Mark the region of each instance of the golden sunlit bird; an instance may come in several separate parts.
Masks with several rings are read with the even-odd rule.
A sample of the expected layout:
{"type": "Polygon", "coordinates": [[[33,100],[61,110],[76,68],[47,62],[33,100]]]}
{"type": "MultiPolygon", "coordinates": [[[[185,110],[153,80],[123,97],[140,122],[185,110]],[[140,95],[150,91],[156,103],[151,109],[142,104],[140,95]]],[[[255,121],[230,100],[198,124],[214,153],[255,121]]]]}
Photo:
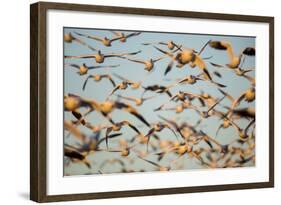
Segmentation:
{"type": "MultiPolygon", "coordinates": [[[[184,107],[186,104],[187,108],[189,105],[187,100],[186,102],[187,98],[190,102],[191,101],[196,98],[200,100],[198,101],[202,101],[204,100],[202,96],[201,98],[201,95],[189,93],[187,92],[180,91],[177,93],[173,96],[172,96],[168,102],[164,103],[155,109],[153,110],[156,111],[161,110],[163,107],[171,101],[175,101],[176,102],[180,101],[184,103],[185,102],[185,105],[183,105],[184,107]]],[[[205,102],[201,103],[202,104],[205,102]]]]}
{"type": "Polygon", "coordinates": [[[89,161],[87,160],[86,155],[83,154],[79,152],[76,148],[66,144],[64,144],[64,156],[69,158],[71,161],[76,162],[81,162],[85,164],[90,170],[91,166],[91,165],[89,161]]]}
{"type": "Polygon", "coordinates": [[[97,64],[98,63],[103,63],[105,59],[106,58],[110,58],[114,57],[123,58],[125,56],[131,55],[135,55],[141,52],[141,51],[134,52],[128,53],[123,53],[119,54],[115,53],[107,54],[103,54],[99,49],[96,54],[79,55],[75,56],[65,56],[66,59],[73,59],[94,58],[97,64]]]}
{"type": "Polygon", "coordinates": [[[186,100],[187,101],[182,102],[178,105],[174,106],[176,107],[168,108],[164,108],[164,106],[162,106],[158,108],[157,107],[154,111],[164,110],[167,111],[175,111],[177,113],[182,113],[184,110],[189,109],[197,110],[198,108],[190,103],[190,102],[186,100]]]}
{"type": "Polygon", "coordinates": [[[72,43],[74,41],[88,48],[93,51],[96,51],[96,49],[86,43],[78,38],[74,37],[71,33],[66,33],[68,34],[64,34],[64,41],[67,43],[72,43]]]}
{"type": "Polygon", "coordinates": [[[226,116],[229,114],[221,114],[221,118],[223,121],[218,128],[216,132],[216,137],[221,129],[225,129],[230,127],[234,127],[236,131],[237,130],[239,135],[239,133],[240,133],[242,129],[231,119],[226,116]]]}
{"type": "Polygon", "coordinates": [[[165,128],[170,130],[175,136],[177,139],[177,135],[176,133],[169,124],[160,122],[157,123],[152,126],[152,127],[145,136],[145,138],[148,138],[147,143],[148,143],[151,136],[152,135],[155,133],[160,132],[164,129],[165,129],[165,128]]]}
{"type": "Polygon", "coordinates": [[[183,127],[186,126],[190,126],[186,124],[178,125],[176,121],[174,120],[169,119],[165,118],[162,116],[158,115],[159,118],[163,120],[167,123],[169,124],[181,135],[182,139],[185,139],[185,137],[182,132],[183,127]]]}
{"type": "Polygon", "coordinates": [[[255,89],[256,88],[252,87],[248,89],[241,94],[233,103],[231,109],[233,109],[238,105],[239,105],[242,100],[244,100],[249,103],[254,101],[255,99],[255,89]]]}
{"type": "Polygon", "coordinates": [[[128,82],[129,83],[131,88],[134,89],[136,89],[140,88],[141,85],[145,79],[144,77],[141,81],[136,81],[130,80],[118,74],[114,73],[113,74],[114,76],[120,79],[125,82],[128,82]]]}
{"type": "MultiPolygon", "coordinates": [[[[241,76],[245,76],[245,74],[251,72],[255,71],[255,70],[254,68],[248,69],[243,69],[239,66],[236,68],[230,68],[237,74],[235,75],[241,76]]],[[[225,66],[211,62],[210,63],[211,65],[218,68],[224,68],[225,66]]],[[[229,68],[228,66],[227,68],[229,68]]]]}
{"type": "Polygon", "coordinates": [[[201,49],[199,53],[197,52],[193,49],[185,49],[179,52],[175,57],[175,59],[178,63],[177,67],[181,68],[182,67],[187,64],[189,64],[191,68],[198,67],[203,72],[205,80],[206,79],[212,81],[212,78],[207,68],[204,60],[211,58],[212,57],[205,58],[203,59],[200,55],[206,47],[208,45],[209,41],[201,48],[201,49]]]}
{"type": "Polygon", "coordinates": [[[73,94],[69,94],[64,96],[64,110],[72,113],[73,116],[77,119],[84,125],[85,125],[85,121],[80,111],[79,112],[79,108],[84,107],[89,109],[90,110],[92,106],[91,103],[90,103],[83,99],[79,96],[73,94]]]}
{"type": "Polygon", "coordinates": [[[139,158],[157,167],[159,171],[168,171],[172,168],[169,166],[163,166],[157,163],[150,160],[145,159],[139,156],[138,158],[139,158]]]}
{"type": "Polygon", "coordinates": [[[224,41],[210,41],[209,43],[210,47],[211,47],[218,50],[226,50],[227,53],[229,58],[229,62],[230,63],[226,64],[229,68],[236,68],[240,65],[241,59],[243,55],[251,56],[255,56],[255,48],[249,47],[245,48],[239,55],[235,55],[232,47],[231,43],[224,41]]]}
{"type": "Polygon", "coordinates": [[[103,38],[91,35],[84,34],[76,32],[74,33],[77,34],[77,35],[85,37],[90,39],[95,40],[102,43],[105,46],[109,47],[113,44],[111,43],[117,40],[119,40],[123,37],[119,37],[111,38],[111,39],[107,37],[103,37],[103,38]]]}
{"type": "Polygon", "coordinates": [[[249,108],[235,109],[231,112],[236,115],[239,115],[240,117],[249,118],[255,118],[255,108],[251,107],[247,107],[249,108]]]}
{"type": "Polygon", "coordinates": [[[119,65],[100,66],[87,66],[84,62],[82,65],[74,64],[66,64],[64,65],[69,66],[75,68],[79,70],[77,73],[80,75],[84,75],[88,73],[88,70],[96,69],[101,68],[113,68],[121,66],[119,65]]]}
{"type": "Polygon", "coordinates": [[[223,99],[224,101],[225,96],[224,96],[221,98],[216,102],[206,111],[202,111],[196,110],[197,114],[198,112],[202,118],[207,118],[213,115],[214,114],[216,114],[216,111],[214,110],[217,105],[219,105],[219,104],[223,99]],[[212,112],[213,111],[215,112],[212,112]]]}
{"type": "Polygon", "coordinates": [[[109,115],[116,109],[122,110],[127,112],[133,115],[141,121],[147,126],[150,127],[150,125],[142,115],[132,106],[128,104],[122,102],[116,101],[110,101],[106,100],[106,101],[100,103],[94,100],[87,100],[83,99],[83,102],[86,102],[88,106],[89,104],[90,109],[84,115],[84,117],[94,111],[96,111],[100,113],[108,120],[113,124],[115,124],[115,123],[111,118],[109,115]]]}
{"type": "Polygon", "coordinates": [[[84,81],[82,89],[85,90],[86,86],[87,83],[90,78],[97,82],[101,81],[103,79],[108,79],[111,83],[113,86],[114,88],[116,85],[114,81],[110,75],[108,74],[104,74],[100,75],[98,74],[94,74],[92,75],[87,76],[86,80],[84,81]]]}
{"type": "Polygon", "coordinates": [[[129,101],[133,101],[137,106],[141,106],[144,102],[150,99],[152,99],[156,97],[156,96],[143,97],[143,96],[140,98],[131,97],[119,95],[117,95],[117,97],[128,100],[129,101]]]}
{"type": "Polygon", "coordinates": [[[143,95],[148,91],[159,93],[165,93],[170,97],[172,97],[172,95],[170,91],[169,92],[169,87],[164,86],[155,84],[155,85],[146,86],[146,87],[143,86],[144,91],[142,95],[143,95]]]}
{"type": "Polygon", "coordinates": [[[164,58],[162,57],[158,57],[160,58],[145,60],[140,60],[128,58],[126,58],[127,60],[137,63],[144,64],[144,68],[145,70],[150,72],[151,71],[152,71],[154,67],[156,62],[164,58]]]}
{"type": "Polygon", "coordinates": [[[200,129],[199,135],[200,135],[202,140],[207,143],[209,147],[213,149],[215,147],[212,145],[216,145],[220,150],[221,153],[222,151],[222,153],[227,151],[227,146],[224,146],[222,145],[216,140],[212,137],[211,137],[201,130],[200,129]]]}
{"type": "Polygon", "coordinates": [[[110,149],[106,150],[107,152],[120,153],[120,156],[123,157],[128,157],[130,155],[132,148],[133,148],[138,144],[134,144],[130,146],[128,146],[128,145],[124,147],[122,147],[119,149],[110,149]]]}
{"type": "Polygon", "coordinates": [[[148,43],[143,43],[141,44],[146,46],[149,45],[153,45],[157,44],[164,45],[168,47],[168,49],[173,50],[175,48],[180,48],[182,47],[178,45],[171,40],[171,41],[166,42],[162,42],[148,43]]]}
{"type": "Polygon", "coordinates": [[[124,90],[128,88],[128,86],[132,85],[133,84],[127,81],[122,81],[121,83],[117,84],[109,94],[106,99],[108,100],[110,96],[114,94],[117,90],[124,90]]]}
{"type": "Polygon", "coordinates": [[[191,75],[187,75],[187,76],[183,78],[177,82],[171,85],[170,85],[166,87],[171,88],[179,84],[188,84],[192,85],[196,83],[198,81],[208,82],[215,85],[219,87],[226,87],[225,85],[212,81],[203,79],[199,77],[200,75],[199,76],[191,75]]]}
{"type": "Polygon", "coordinates": [[[180,46],[176,49],[173,51],[165,51],[155,46],[153,47],[165,55],[171,58],[171,60],[168,64],[165,70],[164,75],[167,75],[172,69],[177,56],[176,52],[180,50],[181,48],[181,46],[180,46]]]}
{"type": "Polygon", "coordinates": [[[135,32],[127,34],[123,33],[124,32],[111,31],[118,39],[119,37],[119,41],[123,43],[124,43],[126,42],[128,38],[135,36],[137,36],[141,34],[141,32],[135,32]]]}
{"type": "Polygon", "coordinates": [[[86,127],[92,131],[93,133],[97,133],[104,129],[108,127],[108,125],[102,124],[94,125],[89,122],[87,122],[85,123],[85,127],[86,127]]]}
{"type": "Polygon", "coordinates": [[[123,128],[121,127],[127,126],[131,128],[133,130],[139,135],[141,135],[141,132],[131,123],[130,122],[125,120],[125,121],[118,122],[114,124],[113,125],[108,127],[106,130],[106,146],[108,150],[108,137],[112,131],[117,132],[115,131],[119,131],[123,128]]]}

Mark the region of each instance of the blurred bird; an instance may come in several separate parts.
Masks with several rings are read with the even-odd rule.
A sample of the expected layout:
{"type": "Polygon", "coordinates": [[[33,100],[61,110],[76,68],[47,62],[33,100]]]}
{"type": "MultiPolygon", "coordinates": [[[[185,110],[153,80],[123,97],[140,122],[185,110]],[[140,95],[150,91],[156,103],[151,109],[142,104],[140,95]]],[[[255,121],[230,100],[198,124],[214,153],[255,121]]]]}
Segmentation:
{"type": "Polygon", "coordinates": [[[182,48],[179,47],[173,51],[165,51],[155,46],[153,47],[165,55],[171,58],[171,60],[168,64],[165,70],[164,75],[167,75],[172,69],[177,56],[176,52],[182,48]]]}
{"type": "Polygon", "coordinates": [[[145,79],[144,77],[141,81],[136,81],[130,80],[118,74],[114,73],[113,74],[114,76],[120,79],[124,82],[128,82],[129,83],[131,88],[136,89],[140,88],[141,85],[145,79]]]}
{"type": "Polygon", "coordinates": [[[141,34],[141,32],[133,32],[128,34],[122,33],[124,32],[111,31],[118,39],[119,37],[119,41],[123,43],[125,43],[129,37],[130,38],[134,36],[137,36],[141,34]]]}
{"type": "Polygon", "coordinates": [[[140,64],[144,64],[144,70],[148,71],[148,72],[152,71],[155,65],[155,63],[164,58],[162,57],[157,57],[159,58],[151,59],[153,58],[146,60],[141,60],[126,58],[128,60],[132,62],[138,63],[140,64]]]}
{"type": "Polygon", "coordinates": [[[107,37],[103,37],[103,38],[96,36],[83,34],[78,32],[75,32],[77,35],[85,37],[96,41],[100,42],[105,46],[109,47],[113,44],[111,43],[117,40],[119,40],[123,37],[119,37],[111,38],[111,39],[107,37]]]}
{"type": "Polygon", "coordinates": [[[225,96],[224,96],[221,98],[216,102],[206,111],[202,111],[196,110],[197,114],[198,112],[202,118],[207,118],[213,115],[214,114],[216,114],[216,112],[211,112],[214,111],[215,107],[223,100],[224,100],[225,96]]]}
{"type": "Polygon", "coordinates": [[[255,48],[249,47],[248,47],[243,50],[237,55],[235,55],[232,47],[231,43],[224,41],[210,41],[209,43],[210,47],[211,47],[218,50],[226,50],[227,53],[229,58],[229,62],[230,63],[226,64],[229,68],[237,68],[239,65],[241,61],[241,59],[243,55],[250,56],[255,56],[255,48]]]}
{"type": "Polygon", "coordinates": [[[133,101],[137,106],[141,106],[145,101],[155,98],[156,96],[143,97],[143,96],[140,98],[131,97],[119,95],[117,95],[117,97],[131,101],[133,101]]]}
{"type": "Polygon", "coordinates": [[[157,132],[161,132],[162,130],[166,128],[170,130],[175,136],[177,139],[177,135],[176,133],[169,124],[165,123],[157,122],[159,123],[154,124],[153,126],[148,132],[145,136],[145,138],[149,139],[147,141],[147,145],[148,147],[149,140],[151,136],[152,135],[157,132]]]}
{"type": "Polygon", "coordinates": [[[79,55],[73,56],[65,56],[66,59],[78,59],[83,58],[81,59],[86,58],[94,58],[97,64],[98,63],[103,63],[106,58],[110,58],[114,57],[123,58],[125,56],[131,55],[135,55],[141,52],[141,51],[134,52],[128,53],[121,53],[119,54],[115,53],[107,54],[103,54],[99,49],[96,54],[79,55]]]}
{"type": "Polygon", "coordinates": [[[93,51],[96,51],[96,49],[86,43],[78,38],[73,36],[71,33],[66,33],[68,34],[64,34],[64,41],[67,43],[72,43],[74,41],[88,48],[93,51]]]}
{"type": "Polygon", "coordinates": [[[179,84],[189,84],[193,85],[194,84],[198,81],[201,81],[210,82],[210,83],[215,85],[219,87],[226,87],[225,85],[211,81],[200,78],[200,74],[199,76],[191,75],[187,75],[187,76],[183,78],[177,82],[173,84],[168,86],[168,88],[171,88],[179,84]]]}
{"type": "Polygon", "coordinates": [[[69,66],[75,68],[79,70],[77,73],[80,75],[84,75],[88,73],[88,70],[96,69],[101,68],[114,68],[119,66],[121,65],[117,65],[101,66],[87,66],[84,62],[82,65],[72,64],[66,64],[64,65],[69,66]]]}
{"type": "Polygon", "coordinates": [[[124,121],[118,122],[114,124],[113,125],[108,127],[106,130],[106,146],[108,150],[108,137],[111,132],[113,131],[117,132],[115,131],[119,131],[123,128],[121,127],[128,126],[132,129],[138,134],[141,135],[141,133],[133,124],[126,120],[124,121]]]}
{"type": "Polygon", "coordinates": [[[169,166],[163,166],[157,163],[150,160],[149,160],[139,157],[141,159],[157,167],[159,171],[168,171],[172,168],[169,166]]]}
{"type": "Polygon", "coordinates": [[[69,158],[71,161],[76,162],[81,162],[85,164],[89,169],[91,168],[91,164],[90,163],[87,159],[85,155],[79,152],[78,150],[71,146],[66,144],[64,144],[64,156],[69,158]]]}
{"type": "Polygon", "coordinates": [[[167,46],[168,49],[173,50],[175,48],[181,49],[180,48],[182,47],[180,46],[175,43],[173,42],[175,41],[170,40],[172,41],[165,42],[161,42],[147,43],[143,43],[141,44],[146,46],[149,45],[153,45],[158,44],[167,46]]]}
{"type": "Polygon", "coordinates": [[[155,84],[156,85],[152,85],[145,87],[143,86],[144,91],[143,94],[143,95],[148,91],[150,91],[158,93],[165,93],[170,97],[172,97],[172,95],[170,91],[169,92],[169,88],[164,86],[155,84]]]}
{"type": "Polygon", "coordinates": [[[83,84],[82,90],[85,90],[87,83],[90,78],[97,82],[101,81],[103,79],[108,79],[111,83],[113,86],[114,88],[116,85],[114,81],[110,75],[108,74],[104,74],[100,75],[98,74],[94,74],[92,75],[88,75],[86,79],[83,84]]]}

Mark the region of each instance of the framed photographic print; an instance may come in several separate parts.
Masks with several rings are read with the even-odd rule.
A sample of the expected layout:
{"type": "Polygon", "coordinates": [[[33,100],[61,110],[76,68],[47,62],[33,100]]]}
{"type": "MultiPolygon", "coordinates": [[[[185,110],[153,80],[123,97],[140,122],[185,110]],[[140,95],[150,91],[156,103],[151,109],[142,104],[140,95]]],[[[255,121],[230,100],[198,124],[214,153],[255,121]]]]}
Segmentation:
{"type": "Polygon", "coordinates": [[[274,18],[270,17],[164,10],[39,2],[31,5],[31,97],[30,101],[31,133],[31,181],[30,188],[32,201],[43,202],[107,198],[241,189],[274,187],[274,18]]]}

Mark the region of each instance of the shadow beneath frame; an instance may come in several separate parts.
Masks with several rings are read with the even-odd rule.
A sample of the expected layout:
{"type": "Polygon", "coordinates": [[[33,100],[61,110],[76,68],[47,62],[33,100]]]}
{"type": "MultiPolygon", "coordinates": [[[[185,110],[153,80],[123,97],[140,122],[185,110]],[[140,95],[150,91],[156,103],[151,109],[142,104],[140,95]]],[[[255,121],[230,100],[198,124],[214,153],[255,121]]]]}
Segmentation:
{"type": "Polygon", "coordinates": [[[28,200],[30,199],[30,194],[26,192],[22,192],[20,193],[17,194],[23,199],[28,200]]]}

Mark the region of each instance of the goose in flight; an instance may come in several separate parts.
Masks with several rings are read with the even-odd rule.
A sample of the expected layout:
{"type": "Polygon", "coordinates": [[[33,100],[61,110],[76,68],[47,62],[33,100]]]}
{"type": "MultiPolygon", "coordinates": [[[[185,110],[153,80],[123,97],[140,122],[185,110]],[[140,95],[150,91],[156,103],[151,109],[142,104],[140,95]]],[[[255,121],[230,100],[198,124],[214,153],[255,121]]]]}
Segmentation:
{"type": "MultiPolygon", "coordinates": [[[[230,68],[237,74],[235,75],[241,76],[245,76],[245,74],[251,72],[255,71],[255,70],[254,68],[244,69],[243,70],[240,66],[236,68],[230,68]]],[[[213,66],[219,68],[224,68],[225,66],[211,62],[208,62],[213,66]]],[[[229,68],[228,66],[227,68],[229,68]]]]}
{"type": "Polygon", "coordinates": [[[87,77],[83,84],[82,90],[85,90],[87,83],[90,78],[97,82],[101,81],[103,79],[108,79],[115,88],[116,84],[112,78],[109,74],[100,74],[102,75],[96,74],[94,74],[92,75],[87,76],[87,77]]]}
{"type": "Polygon", "coordinates": [[[223,153],[227,151],[226,146],[221,145],[219,142],[212,137],[208,135],[204,132],[201,130],[200,129],[198,136],[199,138],[200,136],[201,140],[205,141],[212,150],[215,147],[212,145],[215,145],[221,150],[219,151],[223,153]]]}
{"type": "MultiPolygon", "coordinates": [[[[246,58],[244,57],[242,61],[237,68],[230,68],[231,70],[235,70],[233,71],[237,74],[236,75],[240,76],[244,76],[245,77],[247,73],[254,71],[255,71],[255,68],[246,69],[242,69],[243,66],[246,58]]],[[[210,62],[208,62],[213,66],[219,68],[223,68],[226,66],[218,64],[216,63],[210,62]]],[[[227,68],[229,68],[228,66],[227,68]]]]}
{"type": "Polygon", "coordinates": [[[111,39],[107,37],[103,37],[103,38],[96,36],[83,34],[78,32],[75,32],[75,34],[81,36],[97,41],[103,44],[104,46],[109,47],[113,44],[111,43],[117,40],[119,40],[123,37],[119,37],[111,38],[111,39]]]}
{"type": "Polygon", "coordinates": [[[226,129],[230,127],[233,127],[238,133],[239,134],[240,134],[242,130],[232,119],[228,118],[227,114],[219,113],[221,114],[221,118],[223,121],[218,128],[216,132],[216,136],[218,136],[220,130],[222,129],[226,129]]]}
{"type": "Polygon", "coordinates": [[[75,56],[65,56],[66,59],[73,59],[94,58],[97,64],[98,63],[103,63],[106,58],[110,58],[114,57],[123,58],[125,56],[135,55],[141,52],[141,51],[134,52],[128,53],[123,53],[119,54],[115,53],[107,54],[103,54],[99,49],[96,54],[79,55],[75,56]]]}
{"type": "Polygon", "coordinates": [[[108,137],[112,131],[119,131],[123,128],[121,127],[127,126],[131,128],[133,130],[139,135],[142,135],[140,131],[131,123],[130,122],[125,120],[125,121],[118,122],[114,124],[113,125],[108,127],[106,130],[106,136],[105,141],[106,139],[106,146],[108,151],[108,137]]]}
{"type": "Polygon", "coordinates": [[[153,126],[148,132],[145,136],[145,138],[149,139],[147,140],[147,144],[148,143],[151,136],[152,135],[155,133],[160,132],[164,129],[165,129],[165,128],[170,130],[176,137],[177,139],[177,135],[176,133],[170,125],[166,123],[159,122],[153,125],[153,126]]]}
{"type": "MultiPolygon", "coordinates": [[[[74,117],[78,120],[79,120],[79,123],[76,124],[83,123],[81,124],[85,125],[85,120],[83,116],[79,110],[82,107],[88,108],[90,111],[91,107],[91,104],[85,100],[83,99],[79,96],[73,94],[69,94],[64,96],[64,111],[71,112],[74,117]]],[[[89,112],[88,110],[86,113],[89,112]]]]}
{"type": "Polygon", "coordinates": [[[249,103],[254,101],[255,99],[255,89],[256,88],[252,87],[248,89],[244,92],[234,101],[232,105],[232,109],[238,105],[239,105],[242,100],[245,99],[245,101],[249,103]]]}
{"type": "Polygon", "coordinates": [[[151,164],[156,167],[158,167],[156,168],[160,171],[168,171],[172,168],[169,166],[163,166],[157,163],[150,160],[145,159],[139,156],[137,157],[144,161],[151,164]]]}
{"type": "MultiPolygon", "coordinates": [[[[184,107],[186,108],[190,106],[188,105],[186,100],[189,99],[187,100],[191,101],[196,98],[200,101],[200,103],[204,105],[205,104],[203,100],[205,99],[201,96],[202,95],[196,94],[180,91],[179,92],[175,94],[175,95],[170,98],[168,102],[164,103],[157,108],[153,110],[156,111],[161,110],[163,107],[171,101],[175,101],[176,102],[180,101],[184,103],[185,101],[185,105],[183,105],[183,109],[184,107]]],[[[178,111],[181,112],[183,111],[178,111]]]]}
{"type": "MultiPolygon", "coordinates": [[[[169,124],[181,135],[182,139],[185,139],[186,138],[184,134],[183,135],[182,130],[185,126],[190,126],[186,124],[188,123],[181,124],[183,125],[178,125],[176,121],[174,120],[169,119],[162,117],[164,116],[158,115],[159,118],[163,120],[167,123],[169,124]]],[[[192,129],[194,128],[193,126],[192,129]]]]}
{"type": "Polygon", "coordinates": [[[226,50],[227,54],[228,54],[229,62],[226,66],[233,69],[237,68],[240,65],[242,56],[244,55],[249,56],[255,56],[255,48],[251,47],[248,47],[244,49],[237,55],[235,55],[231,43],[230,43],[226,41],[210,41],[209,44],[210,47],[219,50],[226,50]]]}
{"type": "Polygon", "coordinates": [[[255,108],[251,107],[247,107],[249,108],[235,109],[232,111],[234,115],[237,115],[244,118],[250,118],[255,119],[255,108]]]}
{"type": "Polygon", "coordinates": [[[165,42],[161,42],[147,43],[143,43],[141,44],[146,46],[149,45],[154,45],[156,44],[163,45],[167,46],[168,49],[173,50],[174,50],[174,48],[182,49],[180,48],[182,47],[178,45],[171,40],[172,41],[165,42]]]}
{"type": "Polygon", "coordinates": [[[177,113],[182,113],[184,110],[189,109],[197,110],[198,108],[192,104],[191,103],[191,102],[186,100],[186,101],[181,102],[180,104],[175,106],[176,107],[168,108],[164,108],[164,105],[166,104],[164,104],[159,107],[153,110],[156,111],[162,110],[169,111],[175,111],[177,113]]]}
{"type": "Polygon", "coordinates": [[[173,97],[172,96],[171,92],[170,92],[168,87],[160,85],[155,84],[155,85],[146,86],[146,87],[143,86],[144,91],[142,95],[143,95],[148,91],[159,93],[162,93],[160,94],[164,93],[168,95],[169,97],[173,97]]]}
{"type": "MultiPolygon", "coordinates": [[[[89,114],[94,111],[96,111],[100,113],[113,124],[115,124],[114,122],[109,115],[111,113],[116,109],[123,110],[133,115],[149,127],[150,127],[150,125],[140,113],[132,106],[128,104],[122,102],[114,101],[105,101],[100,103],[94,100],[85,99],[73,94],[68,94],[64,99],[64,107],[66,111],[76,111],[78,108],[83,107],[87,107],[88,111],[85,113],[81,119],[83,119],[89,114]]],[[[76,122],[76,126],[80,125],[76,122]]]]}
{"type": "Polygon", "coordinates": [[[207,118],[213,115],[214,114],[216,114],[216,111],[214,110],[217,105],[219,105],[219,103],[227,96],[224,96],[218,100],[206,111],[204,111],[196,110],[197,114],[198,112],[202,118],[207,118]],[[212,112],[213,111],[215,112],[212,112]]]}
{"type": "Polygon", "coordinates": [[[165,57],[157,57],[159,58],[151,59],[153,58],[146,60],[142,60],[127,58],[126,59],[132,62],[139,63],[139,64],[143,64],[144,66],[144,70],[148,71],[148,72],[152,71],[154,67],[156,62],[164,58],[165,57]]]}
{"type": "Polygon", "coordinates": [[[124,82],[128,82],[129,83],[131,88],[133,89],[137,89],[140,88],[141,85],[145,79],[144,77],[141,81],[136,81],[130,80],[118,74],[114,73],[113,74],[114,76],[118,78],[124,82]]]}
{"type": "Polygon", "coordinates": [[[64,41],[67,43],[72,43],[74,41],[88,48],[93,51],[96,51],[96,49],[86,43],[78,38],[73,36],[71,33],[66,33],[68,34],[64,34],[64,41]]]}
{"type": "Polygon", "coordinates": [[[90,163],[87,159],[85,154],[78,151],[75,147],[65,144],[64,145],[64,156],[69,158],[71,161],[76,162],[81,162],[85,164],[89,169],[91,168],[91,164],[90,163]]]}
{"type": "Polygon", "coordinates": [[[100,151],[99,146],[103,141],[120,136],[123,133],[115,133],[107,136],[103,138],[100,138],[101,134],[101,130],[97,131],[95,135],[89,136],[84,135],[75,125],[68,121],[64,121],[64,128],[70,132],[75,138],[79,140],[79,147],[77,147],[77,150],[82,153],[85,154],[89,154],[96,151],[100,151]]]}
{"type": "Polygon", "coordinates": [[[181,79],[177,82],[166,87],[171,88],[180,84],[188,84],[192,85],[196,83],[197,81],[201,81],[208,82],[215,85],[215,86],[222,87],[226,87],[225,85],[218,83],[212,80],[210,81],[211,80],[206,80],[202,78],[200,78],[200,75],[194,76],[196,75],[189,75],[181,79]]]}
{"type": "Polygon", "coordinates": [[[121,98],[129,101],[133,101],[134,102],[136,106],[140,106],[146,101],[156,97],[156,96],[143,97],[143,96],[140,98],[131,97],[119,95],[116,96],[119,98],[121,98]]]}
{"type": "Polygon", "coordinates": [[[133,32],[128,34],[122,33],[124,32],[111,31],[118,39],[119,37],[119,41],[123,43],[124,43],[126,42],[128,38],[135,36],[137,36],[141,34],[141,32],[133,32]]]}
{"type": "Polygon", "coordinates": [[[122,81],[122,82],[116,85],[109,94],[106,99],[108,100],[110,96],[111,96],[118,90],[124,90],[128,88],[128,86],[130,86],[133,84],[130,82],[126,81],[122,81]]]}
{"type": "Polygon", "coordinates": [[[70,64],[66,64],[64,65],[72,67],[79,70],[76,72],[80,75],[84,75],[88,73],[89,70],[101,68],[113,68],[121,66],[119,64],[117,65],[101,66],[102,65],[96,66],[87,66],[84,62],[82,65],[74,64],[68,63],[70,64]]]}
{"type": "Polygon", "coordinates": [[[175,59],[178,63],[177,67],[181,68],[182,67],[187,64],[189,64],[191,68],[198,67],[203,72],[205,80],[206,79],[212,81],[212,78],[207,68],[206,64],[204,60],[211,58],[212,57],[202,58],[200,55],[204,50],[208,44],[210,42],[208,41],[201,49],[199,52],[197,52],[193,49],[185,49],[179,52],[175,57],[175,59]]]}
{"type": "Polygon", "coordinates": [[[154,48],[162,53],[167,56],[171,58],[171,60],[168,64],[165,70],[164,75],[166,75],[172,70],[174,63],[176,59],[177,54],[175,53],[181,49],[181,46],[176,49],[173,51],[165,51],[155,46],[154,47],[154,48]]]}
{"type": "Polygon", "coordinates": [[[130,155],[132,148],[135,148],[133,147],[137,146],[137,144],[134,144],[130,146],[126,145],[125,147],[121,147],[120,149],[108,149],[104,151],[110,152],[117,153],[115,152],[120,153],[121,158],[122,157],[128,157],[130,155]]]}

